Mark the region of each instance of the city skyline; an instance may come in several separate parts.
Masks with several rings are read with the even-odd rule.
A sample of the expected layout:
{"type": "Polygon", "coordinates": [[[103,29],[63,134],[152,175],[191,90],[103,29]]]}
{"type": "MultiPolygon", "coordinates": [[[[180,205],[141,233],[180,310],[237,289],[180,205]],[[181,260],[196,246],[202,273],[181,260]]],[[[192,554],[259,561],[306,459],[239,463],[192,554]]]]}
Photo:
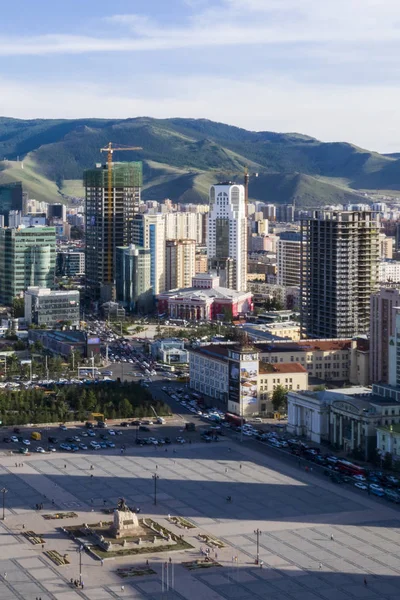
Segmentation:
{"type": "Polygon", "coordinates": [[[372,1],[351,0],[322,5],[315,0],[307,0],[300,4],[290,0],[172,0],[168,5],[158,0],[152,2],[115,0],[111,6],[103,0],[82,3],[75,0],[54,9],[48,0],[38,0],[35,4],[22,0],[19,4],[2,7],[3,34],[0,38],[2,98],[0,102],[0,115],[21,118],[50,117],[67,118],[91,117],[118,118],[139,116],[208,118],[255,130],[294,131],[314,136],[324,141],[348,141],[372,150],[390,153],[399,149],[396,136],[398,83],[395,58],[400,36],[396,24],[400,15],[400,5],[388,0],[384,8],[372,1]]]}

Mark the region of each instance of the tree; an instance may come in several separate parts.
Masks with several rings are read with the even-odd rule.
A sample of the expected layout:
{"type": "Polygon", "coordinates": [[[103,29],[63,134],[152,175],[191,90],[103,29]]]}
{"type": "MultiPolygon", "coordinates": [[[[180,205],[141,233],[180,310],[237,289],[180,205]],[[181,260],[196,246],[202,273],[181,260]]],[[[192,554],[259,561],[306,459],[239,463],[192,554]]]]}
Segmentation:
{"type": "Polygon", "coordinates": [[[388,452],[386,452],[384,456],[383,462],[382,465],[385,470],[390,470],[392,467],[392,455],[388,452]]]}
{"type": "Polygon", "coordinates": [[[279,412],[282,410],[287,411],[287,390],[281,385],[277,385],[277,386],[273,393],[272,398],[272,402],[273,408],[275,412],[279,412]]]}
{"type": "Polygon", "coordinates": [[[24,298],[15,297],[13,300],[12,307],[12,313],[14,318],[24,317],[24,298]]]}

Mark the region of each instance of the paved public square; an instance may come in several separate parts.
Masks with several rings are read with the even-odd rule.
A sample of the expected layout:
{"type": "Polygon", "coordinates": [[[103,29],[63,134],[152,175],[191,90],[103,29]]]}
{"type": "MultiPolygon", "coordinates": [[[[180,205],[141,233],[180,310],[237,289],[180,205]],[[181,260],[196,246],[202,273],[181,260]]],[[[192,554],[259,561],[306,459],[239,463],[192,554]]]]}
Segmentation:
{"type": "Polygon", "coordinates": [[[192,444],[177,448],[176,452],[147,447],[130,449],[123,457],[118,452],[36,455],[29,457],[2,457],[0,472],[0,488],[6,488],[6,520],[0,527],[0,600],[54,600],[169,599],[194,600],[201,599],[338,600],[359,599],[400,600],[399,513],[398,508],[380,504],[371,498],[235,443],[231,441],[214,445],[192,444]],[[103,565],[86,554],[82,555],[84,590],[72,589],[70,579],[79,579],[79,556],[76,545],[58,529],[62,526],[96,522],[104,518],[100,508],[114,506],[122,495],[131,507],[140,507],[142,516],[151,516],[177,534],[183,531],[167,522],[167,514],[188,517],[198,528],[185,531],[185,539],[194,546],[193,550],[106,560],[103,565]],[[200,557],[201,543],[196,536],[206,531],[224,541],[226,548],[218,551],[218,560],[223,566],[188,572],[180,563],[200,557]],[[56,567],[45,555],[41,545],[33,546],[22,535],[23,529],[42,535],[46,541],[45,548],[69,555],[71,565],[56,567]],[[156,575],[119,579],[115,570],[121,566],[144,565],[147,557],[156,575]],[[46,521],[41,513],[72,510],[79,514],[77,519],[46,521]],[[172,557],[169,582],[173,588],[166,592],[161,566],[172,557]],[[260,550],[261,568],[255,565],[257,528],[261,529],[260,550]],[[156,472],[159,477],[157,484],[157,505],[154,505],[154,481],[152,477],[156,472]],[[44,503],[43,511],[35,511],[35,504],[44,503]],[[226,496],[232,496],[232,503],[227,503],[226,496]],[[15,460],[23,462],[22,466],[15,466],[15,460]]]}

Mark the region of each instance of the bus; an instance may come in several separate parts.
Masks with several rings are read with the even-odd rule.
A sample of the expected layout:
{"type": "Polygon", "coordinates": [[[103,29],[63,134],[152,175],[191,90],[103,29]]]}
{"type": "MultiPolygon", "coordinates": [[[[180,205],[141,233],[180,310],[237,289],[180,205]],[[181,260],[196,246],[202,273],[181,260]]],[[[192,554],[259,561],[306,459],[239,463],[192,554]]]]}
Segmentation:
{"type": "Polygon", "coordinates": [[[246,419],[243,417],[230,413],[226,413],[225,416],[225,421],[231,424],[239,427],[246,423],[246,419]]]}
{"type": "Polygon", "coordinates": [[[344,474],[352,476],[357,475],[361,475],[365,477],[366,476],[366,472],[364,468],[358,465],[356,465],[348,461],[344,460],[338,460],[335,465],[338,470],[344,474]]]}

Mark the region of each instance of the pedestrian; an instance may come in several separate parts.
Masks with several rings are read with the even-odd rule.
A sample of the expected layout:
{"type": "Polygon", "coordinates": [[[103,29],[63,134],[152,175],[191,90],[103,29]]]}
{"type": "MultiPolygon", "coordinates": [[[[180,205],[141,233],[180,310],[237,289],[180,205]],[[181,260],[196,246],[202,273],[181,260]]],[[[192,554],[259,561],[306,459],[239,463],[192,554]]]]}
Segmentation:
{"type": "Polygon", "coordinates": [[[7,572],[5,572],[3,578],[4,576],[5,581],[7,578],[7,572]]]}
{"type": "Polygon", "coordinates": [[[93,478],[93,474],[91,474],[90,477],[93,478]]]}
{"type": "Polygon", "coordinates": [[[364,579],[364,585],[367,586],[367,580],[365,576],[364,579]]]}
{"type": "Polygon", "coordinates": [[[94,503],[94,499],[92,498],[90,500],[92,505],[94,503]]]}
{"type": "Polygon", "coordinates": [[[215,560],[217,560],[218,556],[217,552],[214,553],[215,560]]]}
{"type": "Polygon", "coordinates": [[[334,541],[334,537],[332,533],[331,536],[331,540],[334,541]]]}
{"type": "Polygon", "coordinates": [[[260,563],[260,568],[264,567],[263,566],[263,560],[261,560],[260,563]]]}
{"type": "Polygon", "coordinates": [[[65,470],[67,467],[67,465],[65,463],[64,466],[65,470]]]}
{"type": "Polygon", "coordinates": [[[156,465],[156,470],[158,470],[158,465],[156,465]]]}
{"type": "Polygon", "coordinates": [[[123,592],[125,588],[124,589],[124,585],[121,585],[121,591],[123,592]]]}
{"type": "Polygon", "coordinates": [[[44,550],[44,544],[42,544],[42,550],[44,550]]]}
{"type": "Polygon", "coordinates": [[[242,465],[241,463],[239,469],[240,467],[240,471],[242,468],[242,465]]]}
{"type": "Polygon", "coordinates": [[[22,528],[25,529],[25,525],[23,524],[22,523],[22,528]]]}
{"type": "Polygon", "coordinates": [[[149,567],[149,561],[147,558],[146,563],[146,567],[149,567]]]}
{"type": "Polygon", "coordinates": [[[227,467],[226,469],[225,467],[225,473],[229,472],[228,471],[227,467]]]}
{"type": "Polygon", "coordinates": [[[323,569],[322,568],[322,564],[320,561],[319,566],[319,570],[323,569]]]}
{"type": "Polygon", "coordinates": [[[90,470],[93,470],[94,469],[93,465],[91,465],[90,470]]]}
{"type": "Polygon", "coordinates": [[[72,576],[70,580],[71,585],[73,585],[74,582],[72,576]]]}
{"type": "Polygon", "coordinates": [[[84,583],[82,580],[81,585],[81,589],[84,589],[84,583]]]}
{"type": "Polygon", "coordinates": [[[18,465],[19,464],[15,463],[15,467],[18,467],[18,465]]]}
{"type": "Polygon", "coordinates": [[[52,505],[56,504],[55,503],[54,499],[52,499],[52,505]]]}
{"type": "Polygon", "coordinates": [[[101,564],[102,568],[104,565],[104,561],[105,560],[101,559],[101,564]]]}

